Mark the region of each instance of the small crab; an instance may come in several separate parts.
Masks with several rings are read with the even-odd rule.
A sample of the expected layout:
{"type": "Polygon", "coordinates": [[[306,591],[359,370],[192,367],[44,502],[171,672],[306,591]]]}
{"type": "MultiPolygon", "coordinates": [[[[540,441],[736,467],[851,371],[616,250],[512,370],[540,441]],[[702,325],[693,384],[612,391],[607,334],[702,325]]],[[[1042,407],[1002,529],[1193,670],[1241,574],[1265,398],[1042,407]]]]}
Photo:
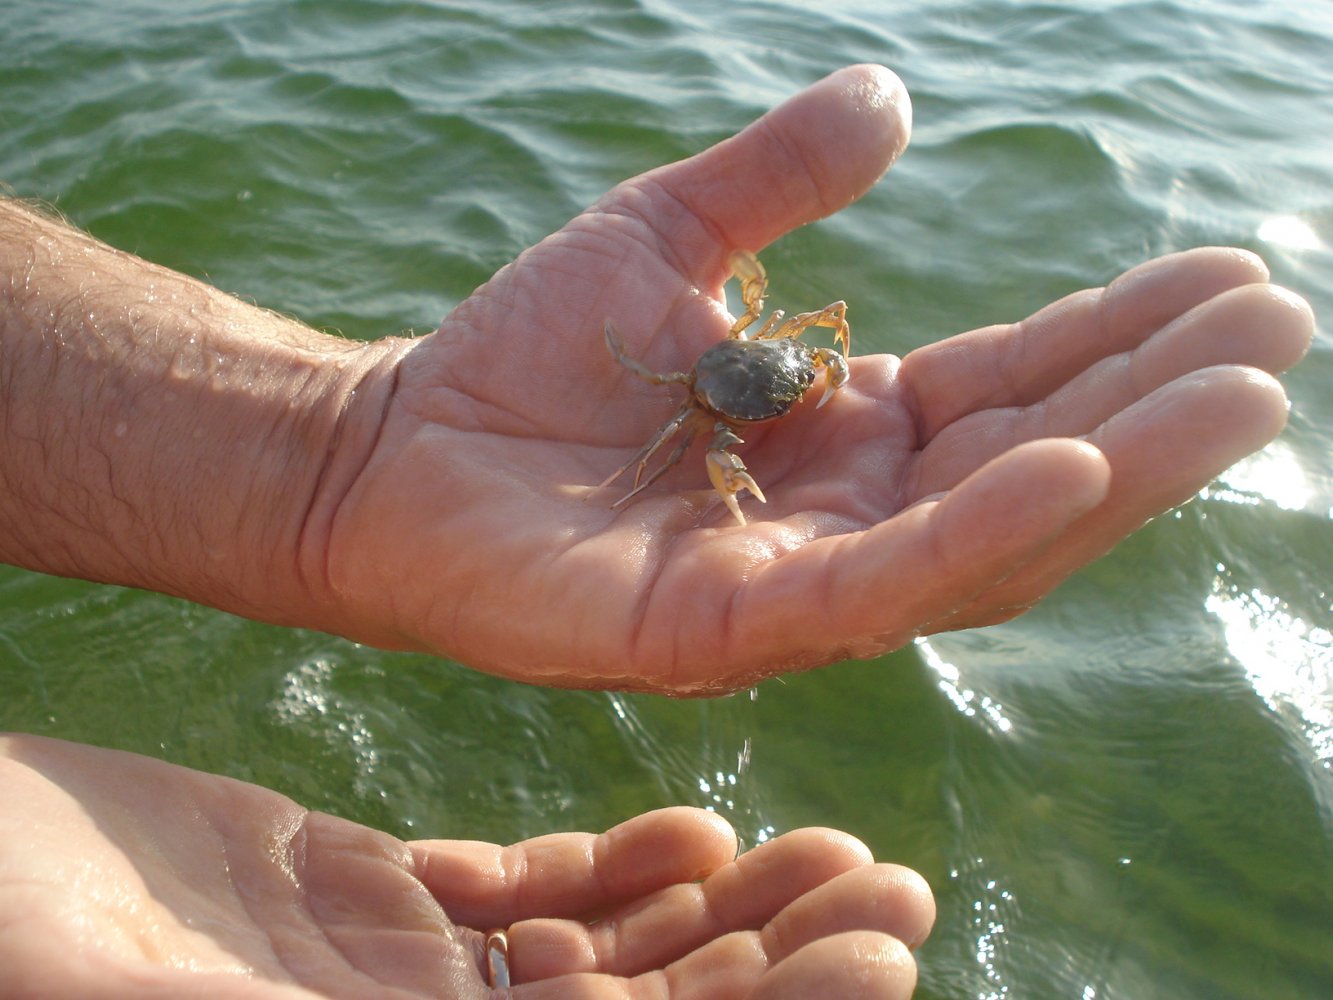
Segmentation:
{"type": "Polygon", "coordinates": [[[735,431],[740,427],[784,416],[814,383],[817,371],[825,368],[825,388],[818,407],[849,380],[846,356],[850,350],[850,329],[845,317],[846,303],[840,300],[817,311],[798,314],[783,322],[783,313],[775,310],[755,333],[746,334],[762,313],[768,276],[757,258],[747,251],[734,251],[728,260],[733,276],[739,279],[744,312],[733,324],[726,339],[705,350],[689,372],[655,373],[627,355],[609,319],[604,327],[605,342],[616,361],[652,384],[682,384],[689,388],[689,396],[646,445],[600,485],[608,486],[633,466],[637,466],[631,491],[611,506],[619,507],[648,487],[681,459],[699,431],[711,424],[714,436],[705,458],[712,485],[741,526],[747,523],[736,496],[744,488],[762,502],[767,500],[739,457],[726,450],[732,445],[744,443],[735,431]],[[843,352],[802,343],[797,338],[810,327],[830,328],[843,352]],[[649,459],[675,434],[682,433],[681,441],[658,468],[643,478],[649,459]]]}

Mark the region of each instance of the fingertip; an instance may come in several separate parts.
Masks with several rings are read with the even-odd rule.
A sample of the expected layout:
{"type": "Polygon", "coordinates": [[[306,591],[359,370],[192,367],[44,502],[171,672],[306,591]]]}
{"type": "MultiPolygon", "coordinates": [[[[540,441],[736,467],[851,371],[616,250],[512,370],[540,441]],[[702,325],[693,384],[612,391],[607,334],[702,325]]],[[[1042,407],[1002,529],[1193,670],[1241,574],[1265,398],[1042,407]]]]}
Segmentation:
{"type": "MultiPolygon", "coordinates": [[[[694,807],[675,807],[688,810],[691,815],[690,821],[700,832],[700,839],[706,841],[714,848],[714,857],[724,863],[734,860],[740,852],[740,840],[731,823],[718,813],[705,809],[694,807]]],[[[709,871],[715,870],[721,864],[710,866],[709,871]]]]}
{"type": "Polygon", "coordinates": [[[664,885],[696,880],[706,876],[734,859],[738,849],[738,839],[731,824],[717,813],[694,807],[679,806],[660,809],[630,819],[607,831],[601,839],[602,843],[604,873],[608,878],[642,886],[650,883],[664,885]]]}
{"type": "Polygon", "coordinates": [[[937,914],[937,909],[933,891],[924,877],[913,869],[899,865],[882,865],[889,873],[889,877],[895,890],[894,896],[904,915],[904,930],[910,929],[910,933],[903,933],[900,938],[909,950],[915,950],[925,943],[933,929],[937,914]]]}
{"type": "Polygon", "coordinates": [[[817,827],[804,827],[783,834],[781,839],[788,845],[798,844],[812,858],[820,858],[830,878],[835,871],[842,871],[873,864],[874,860],[873,854],[865,843],[853,835],[833,828],[817,827]]]}
{"type": "Polygon", "coordinates": [[[1254,284],[1267,284],[1270,272],[1262,259],[1250,251],[1227,247],[1201,247],[1165,255],[1135,266],[1119,276],[1106,287],[1102,298],[1103,324],[1107,330],[1133,331],[1130,341],[1146,336],[1192,308],[1228,290],[1254,284]]]}
{"type": "Polygon", "coordinates": [[[1289,417],[1290,405],[1284,389],[1276,377],[1260,369],[1239,365],[1223,365],[1201,371],[1183,380],[1182,402],[1185,407],[1197,407],[1200,432],[1219,442],[1227,443],[1237,459],[1260,449],[1282,431],[1289,417]]]}
{"type": "Polygon", "coordinates": [[[1029,446],[1034,454],[1041,455],[1044,465],[1060,467],[1060,481],[1065,489],[1072,519],[1102,503],[1106,498],[1111,487],[1112,467],[1107,457],[1094,445],[1082,439],[1054,438],[1033,442],[1029,446]]]}
{"type": "Polygon", "coordinates": [[[1223,365],[1191,372],[1158,389],[1099,428],[1092,437],[1114,466],[1113,495],[1106,506],[1109,527],[1100,528],[1099,535],[1107,538],[1126,533],[1147,519],[1186,501],[1234,463],[1266,446],[1283,428],[1288,418],[1288,402],[1282,386],[1274,377],[1256,367],[1223,365]]]}
{"type": "Polygon", "coordinates": [[[1219,289],[1268,282],[1271,275],[1267,263],[1257,254],[1244,248],[1221,246],[1203,246],[1162,255],[1134,266],[1115,279],[1109,287],[1113,290],[1141,284],[1158,287],[1198,284],[1215,285],[1219,289]]]}
{"type": "Polygon", "coordinates": [[[1232,273],[1237,283],[1265,283],[1271,278],[1271,272],[1265,260],[1258,254],[1245,248],[1228,246],[1207,246],[1179,252],[1181,256],[1199,261],[1207,261],[1214,270],[1232,273]]]}
{"type": "Polygon", "coordinates": [[[1110,491],[1112,470],[1110,462],[1100,449],[1086,440],[1070,438],[1046,438],[1020,444],[992,460],[957,487],[948,503],[960,498],[970,508],[979,503],[1011,515],[1010,528],[1015,524],[1017,511],[1024,510],[1043,525],[1045,531],[1055,532],[1102,502],[1110,491]]]}
{"type": "Polygon", "coordinates": [[[841,1000],[907,1000],[915,990],[918,969],[910,950],[900,941],[886,934],[870,931],[851,931],[830,936],[808,944],[770,969],[751,996],[751,1000],[807,1000],[812,997],[837,997],[841,1000]]]}
{"type": "Polygon", "coordinates": [[[800,151],[800,160],[825,198],[820,214],[828,215],[856,199],[872,187],[904,152],[911,138],[912,104],[903,81],[891,70],[879,64],[863,63],[836,70],[775,109],[765,120],[784,137],[786,146],[800,151]]]}
{"type": "Polygon", "coordinates": [[[807,890],[805,894],[783,909],[768,925],[774,940],[793,950],[818,939],[851,930],[872,930],[887,934],[914,950],[925,942],[933,929],[936,913],[934,897],[930,887],[920,874],[902,865],[879,863],[850,868],[807,890]]]}
{"type": "Polygon", "coordinates": [[[1267,370],[1275,372],[1282,372],[1294,366],[1304,357],[1312,345],[1316,327],[1315,315],[1312,307],[1306,299],[1289,289],[1279,286],[1268,286],[1267,293],[1273,304],[1275,313],[1270,335],[1274,340],[1279,340],[1286,350],[1281,359],[1275,361],[1267,370]]]}
{"type": "Polygon", "coordinates": [[[890,69],[880,64],[862,63],[835,71],[825,78],[827,82],[841,87],[845,95],[844,102],[849,112],[866,119],[863,128],[868,133],[877,133],[883,145],[884,170],[899,157],[910,142],[913,119],[913,111],[909,93],[902,79],[890,69]]]}
{"type": "Polygon", "coordinates": [[[905,149],[911,136],[911,102],[901,78],[881,65],[859,64],[837,70],[784,101],[738,134],[688,160],[668,166],[655,173],[660,183],[728,244],[722,251],[741,248],[758,251],[788,231],[841,210],[872,187],[905,149]]]}
{"type": "Polygon", "coordinates": [[[943,560],[942,578],[956,584],[965,580],[978,589],[988,588],[1038,555],[1076,521],[1105,502],[1112,489],[1112,462],[1102,450],[1085,440],[1065,438],[1049,438],[1020,444],[991,460],[951,490],[936,507],[937,549],[943,560]]]}

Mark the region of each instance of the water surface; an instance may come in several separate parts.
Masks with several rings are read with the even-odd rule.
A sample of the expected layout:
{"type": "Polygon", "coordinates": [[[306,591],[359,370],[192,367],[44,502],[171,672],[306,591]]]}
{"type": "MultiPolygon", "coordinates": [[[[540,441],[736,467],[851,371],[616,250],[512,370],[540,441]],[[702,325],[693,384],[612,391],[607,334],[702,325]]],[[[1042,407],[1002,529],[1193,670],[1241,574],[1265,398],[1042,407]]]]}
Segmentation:
{"type": "MultiPolygon", "coordinates": [[[[804,824],[838,825],[929,877],[941,903],[937,932],[922,954],[922,998],[1308,998],[1333,995],[1333,655],[1331,651],[1333,344],[1323,330],[1309,360],[1285,380],[1295,404],[1289,429],[1276,443],[1064,585],[1038,611],[1005,626],[931,639],[878,660],[762,685],[753,695],[708,702],[538,690],[505,683],[429,657],[385,654],[320,634],[266,627],[155,595],[0,569],[0,726],[123,748],[267,784],[304,802],[408,836],[520,837],[561,828],[598,829],[660,804],[704,804],[727,815],[751,844],[804,824]]],[[[1333,306],[1333,7],[1295,2],[908,3],[498,2],[0,2],[0,177],[20,195],[47,199],[104,240],[356,338],[430,327],[488,275],[623,177],[704,148],[834,67],[867,59],[893,66],[914,94],[915,142],[889,179],[852,210],[782,240],[764,258],[785,302],[852,301],[858,349],[902,352],[962,329],[1017,317],[1159,253],[1214,242],[1254,248],[1325,317],[1333,306]]]]}

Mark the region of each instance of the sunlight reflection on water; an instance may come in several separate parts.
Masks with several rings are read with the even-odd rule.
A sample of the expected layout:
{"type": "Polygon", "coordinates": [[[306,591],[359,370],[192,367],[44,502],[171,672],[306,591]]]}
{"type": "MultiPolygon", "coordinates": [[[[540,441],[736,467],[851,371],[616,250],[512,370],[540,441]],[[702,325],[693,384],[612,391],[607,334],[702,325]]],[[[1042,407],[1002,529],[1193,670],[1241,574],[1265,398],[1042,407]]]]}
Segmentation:
{"type": "MultiPolygon", "coordinates": [[[[977,994],[977,1000],[998,1000],[1010,996],[1010,988],[1005,982],[1001,967],[1001,953],[1005,950],[1006,921],[1017,905],[1014,895],[994,878],[986,878],[980,884],[971,903],[970,925],[975,936],[975,959],[987,984],[987,989],[977,994]]],[[[971,876],[974,882],[978,869],[985,867],[985,858],[977,857],[972,860],[970,873],[956,868],[949,872],[950,881],[956,881],[971,876]]]]}
{"type": "Polygon", "coordinates": [[[271,716],[280,724],[304,731],[320,733],[329,746],[344,749],[355,761],[358,784],[367,785],[380,767],[381,759],[375,735],[371,730],[366,713],[355,708],[336,691],[334,684],[337,664],[328,658],[316,657],[289,670],[282,679],[281,691],[271,704],[271,716]]]}
{"type": "Polygon", "coordinates": [[[1225,566],[1219,565],[1212,592],[1205,601],[1205,608],[1222,623],[1227,648],[1244,669],[1250,685],[1271,711],[1282,716],[1294,711],[1301,720],[1298,726],[1315,759],[1326,772],[1333,766],[1333,633],[1291,614],[1283,600],[1254,588],[1243,590],[1232,581],[1225,566]]]}
{"type": "Polygon", "coordinates": [[[1256,235],[1262,241],[1271,245],[1291,250],[1317,250],[1324,245],[1313,227],[1307,221],[1295,216],[1275,216],[1267,219],[1259,226],[1256,235]]]}
{"type": "Polygon", "coordinates": [[[999,733],[1009,733],[1014,726],[1005,713],[1002,705],[991,697],[964,686],[959,668],[944,659],[925,637],[919,637],[914,643],[928,666],[937,673],[940,679],[939,688],[961,713],[970,718],[978,718],[987,723],[991,729],[999,733]]]}
{"type": "Polygon", "coordinates": [[[1265,500],[1284,510],[1295,511],[1304,510],[1311,502],[1315,494],[1300,461],[1288,444],[1279,439],[1261,451],[1242,460],[1218,478],[1216,483],[1201,491],[1200,498],[1250,505],[1256,505],[1265,500]]]}

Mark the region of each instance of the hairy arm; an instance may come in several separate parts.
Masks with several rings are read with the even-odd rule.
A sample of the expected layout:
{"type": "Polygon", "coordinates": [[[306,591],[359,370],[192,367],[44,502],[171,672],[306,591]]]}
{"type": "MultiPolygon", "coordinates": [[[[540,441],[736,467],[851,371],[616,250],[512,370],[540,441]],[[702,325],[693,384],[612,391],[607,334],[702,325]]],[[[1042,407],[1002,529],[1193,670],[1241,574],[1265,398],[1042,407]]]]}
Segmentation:
{"type": "Polygon", "coordinates": [[[163,591],[254,617],[281,622],[320,623],[327,615],[322,594],[321,535],[376,426],[375,411],[384,407],[402,340],[365,345],[332,337],[240,301],[198,281],[123,253],[17,202],[0,200],[0,559],[30,569],[163,591]]]}

